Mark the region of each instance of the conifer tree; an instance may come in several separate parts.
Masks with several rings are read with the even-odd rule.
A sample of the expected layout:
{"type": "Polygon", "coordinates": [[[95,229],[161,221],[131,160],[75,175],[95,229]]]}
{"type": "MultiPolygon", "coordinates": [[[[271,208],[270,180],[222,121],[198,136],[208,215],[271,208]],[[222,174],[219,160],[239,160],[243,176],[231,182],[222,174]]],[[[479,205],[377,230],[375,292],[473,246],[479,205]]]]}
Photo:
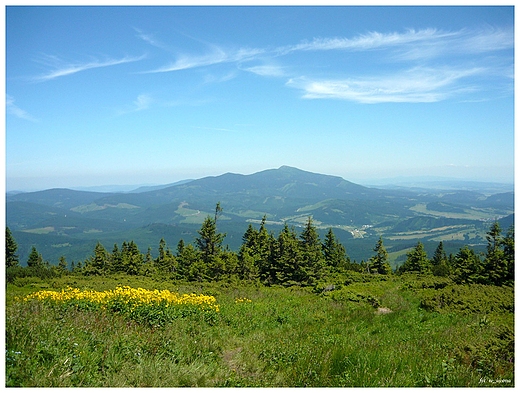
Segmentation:
{"type": "Polygon", "coordinates": [[[273,246],[276,241],[273,234],[268,232],[266,225],[266,221],[267,217],[264,215],[261,222],[257,235],[256,247],[255,252],[256,264],[261,279],[265,280],[270,274],[271,268],[272,254],[273,246]]]}
{"type": "Polygon", "coordinates": [[[130,275],[135,275],[139,274],[141,268],[143,263],[143,256],[139,250],[135,242],[132,240],[129,244],[123,243],[122,252],[122,261],[123,271],[130,275]]]}
{"type": "Polygon", "coordinates": [[[514,284],[514,280],[515,278],[514,274],[515,254],[515,245],[514,224],[508,230],[507,234],[503,240],[504,253],[504,257],[507,264],[507,273],[506,278],[504,281],[505,284],[510,285],[514,284]]]}
{"type": "Polygon", "coordinates": [[[94,250],[94,254],[92,257],[85,261],[84,274],[87,275],[102,275],[108,273],[108,254],[106,250],[103,245],[98,241],[94,250]]]}
{"type": "Polygon", "coordinates": [[[6,227],[5,235],[5,239],[6,245],[5,243],[6,263],[6,268],[15,267],[13,266],[18,266],[19,262],[19,257],[16,253],[18,248],[18,246],[9,228],[6,227]]]}
{"type": "Polygon", "coordinates": [[[63,274],[67,272],[67,262],[65,256],[61,256],[59,259],[58,268],[58,272],[61,274],[63,274]]]}
{"type": "Polygon", "coordinates": [[[166,273],[174,273],[177,267],[177,262],[175,257],[167,245],[165,240],[162,237],[159,244],[159,254],[155,261],[156,264],[159,270],[166,273]]]}
{"type": "Polygon", "coordinates": [[[286,222],[278,237],[273,249],[270,270],[270,274],[268,280],[277,283],[295,283],[305,281],[307,277],[301,265],[301,255],[299,242],[296,234],[293,228],[290,229],[286,222]]]}
{"type": "Polygon", "coordinates": [[[323,251],[325,262],[328,266],[332,267],[333,269],[346,270],[349,260],[346,254],[344,246],[340,243],[337,240],[332,229],[333,228],[329,228],[324,241],[322,249],[323,251]]]}
{"type": "Polygon", "coordinates": [[[426,252],[424,249],[424,245],[419,241],[414,249],[407,254],[407,258],[405,262],[400,269],[401,272],[407,272],[430,273],[431,271],[431,265],[426,252]]]}
{"type": "Polygon", "coordinates": [[[144,257],[144,261],[142,266],[141,269],[141,274],[145,276],[150,276],[154,275],[157,271],[157,266],[156,262],[153,258],[152,255],[152,251],[151,247],[148,247],[147,252],[144,257]]]}
{"type": "Polygon", "coordinates": [[[440,241],[434,253],[431,261],[432,269],[432,273],[436,276],[448,276],[450,272],[450,267],[448,262],[448,258],[444,249],[443,241],[440,241]]]}
{"type": "Polygon", "coordinates": [[[237,273],[240,279],[252,280],[258,277],[260,256],[258,252],[258,231],[250,223],[242,238],[243,242],[239,250],[238,256],[237,273]]]}
{"type": "Polygon", "coordinates": [[[38,252],[35,246],[32,246],[31,251],[28,257],[27,264],[28,268],[34,268],[43,267],[44,265],[43,259],[42,255],[38,252]]]}
{"type": "Polygon", "coordinates": [[[114,244],[114,246],[111,254],[109,259],[110,261],[110,272],[123,272],[122,256],[117,244],[114,244]]]}
{"type": "Polygon", "coordinates": [[[322,271],[325,265],[324,257],[322,251],[322,245],[317,231],[312,221],[312,217],[309,217],[303,231],[300,236],[301,242],[300,241],[302,258],[301,263],[302,276],[299,281],[308,284],[312,284],[315,280],[319,278],[322,271]]]}
{"type": "Polygon", "coordinates": [[[204,221],[200,230],[198,230],[199,237],[196,238],[196,244],[200,252],[201,251],[204,262],[208,264],[212,263],[212,257],[218,255],[221,250],[222,243],[225,237],[225,234],[217,232],[217,220],[222,211],[219,203],[217,202],[214,219],[208,216],[204,221]]]}
{"type": "Polygon", "coordinates": [[[454,280],[458,283],[480,283],[483,281],[482,272],[482,263],[478,255],[466,245],[462,248],[459,251],[455,256],[453,261],[454,273],[454,280]]]}
{"type": "Polygon", "coordinates": [[[498,222],[496,220],[492,225],[486,236],[488,243],[484,263],[484,273],[487,278],[488,283],[495,285],[501,285],[505,282],[508,275],[508,264],[502,247],[503,245],[503,240],[501,234],[502,230],[498,222]]]}
{"type": "Polygon", "coordinates": [[[382,237],[380,237],[376,245],[373,250],[376,254],[370,258],[369,262],[369,266],[370,272],[374,273],[383,274],[390,274],[392,271],[390,266],[388,262],[388,253],[383,243],[382,237]]]}
{"type": "Polygon", "coordinates": [[[190,281],[205,281],[208,277],[208,265],[203,260],[200,251],[196,249],[192,244],[182,245],[181,251],[177,254],[178,268],[178,275],[190,281]]]}

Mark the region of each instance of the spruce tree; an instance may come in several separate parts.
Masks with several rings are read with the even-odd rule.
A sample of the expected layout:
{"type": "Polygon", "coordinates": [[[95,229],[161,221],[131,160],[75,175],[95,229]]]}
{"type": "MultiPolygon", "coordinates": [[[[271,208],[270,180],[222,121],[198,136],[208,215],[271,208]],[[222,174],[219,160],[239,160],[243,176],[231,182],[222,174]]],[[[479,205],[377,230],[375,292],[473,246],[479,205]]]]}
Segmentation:
{"type": "Polygon", "coordinates": [[[127,274],[132,275],[139,275],[143,262],[143,256],[139,250],[138,247],[134,241],[130,241],[130,243],[126,244],[124,243],[125,247],[122,247],[122,261],[123,269],[127,274]]]}
{"type": "Polygon", "coordinates": [[[300,281],[311,285],[315,280],[319,278],[325,265],[324,257],[322,251],[322,245],[316,228],[313,224],[311,216],[309,217],[303,231],[300,236],[301,253],[302,257],[301,264],[302,274],[300,281]]]}
{"type": "Polygon", "coordinates": [[[6,227],[5,235],[5,239],[6,267],[7,268],[18,266],[19,262],[19,257],[16,253],[18,248],[18,246],[9,228],[6,227]]]}
{"type": "Polygon", "coordinates": [[[266,216],[264,215],[261,222],[260,227],[257,234],[255,254],[256,264],[260,278],[265,279],[270,275],[271,267],[272,255],[271,255],[274,245],[276,241],[273,234],[268,232],[266,225],[266,216]]]}
{"type": "Polygon", "coordinates": [[[42,255],[38,252],[35,246],[32,246],[31,251],[28,257],[27,264],[28,267],[31,268],[43,267],[44,265],[43,259],[42,255]]]}
{"type": "Polygon", "coordinates": [[[161,238],[159,245],[159,254],[155,261],[156,264],[159,270],[165,273],[174,273],[177,267],[177,262],[175,257],[171,251],[168,247],[164,238],[161,238]]]}
{"type": "Polygon", "coordinates": [[[346,254],[344,246],[340,243],[337,240],[332,229],[333,228],[329,228],[324,240],[322,248],[325,261],[326,264],[334,269],[339,270],[346,270],[349,260],[346,254]]]}
{"type": "Polygon", "coordinates": [[[63,274],[67,272],[67,262],[65,257],[63,256],[62,255],[59,259],[58,270],[60,274],[63,274]]]}
{"type": "Polygon", "coordinates": [[[450,273],[450,267],[448,262],[448,258],[444,249],[444,245],[442,241],[441,241],[434,252],[433,256],[431,260],[432,272],[435,276],[448,276],[450,273]]]}
{"type": "Polygon", "coordinates": [[[300,249],[300,245],[296,234],[293,228],[290,229],[286,222],[274,245],[271,257],[270,275],[267,280],[277,283],[289,283],[293,284],[305,281],[307,279],[305,270],[302,267],[301,262],[302,258],[300,249]]]}
{"type": "Polygon", "coordinates": [[[122,256],[117,244],[114,244],[114,246],[111,254],[109,259],[110,263],[109,270],[111,272],[123,272],[122,256]]]}
{"type": "Polygon", "coordinates": [[[508,275],[508,271],[507,260],[502,247],[503,241],[501,234],[502,230],[498,222],[496,220],[492,225],[486,236],[488,243],[484,263],[484,273],[487,278],[487,282],[494,285],[501,285],[505,282],[508,275]]]}
{"type": "Polygon", "coordinates": [[[407,254],[407,258],[405,262],[399,270],[402,272],[431,273],[431,264],[426,252],[424,249],[424,245],[419,241],[414,249],[407,254]]]}
{"type": "Polygon", "coordinates": [[[506,235],[503,240],[504,254],[504,258],[506,262],[507,266],[507,274],[504,283],[508,285],[514,285],[514,279],[515,249],[515,245],[514,224],[508,230],[506,235]]]}
{"type": "Polygon", "coordinates": [[[103,245],[98,241],[94,250],[94,255],[85,262],[84,274],[89,275],[102,275],[108,273],[108,262],[109,258],[106,250],[103,245]]]}
{"type": "Polygon", "coordinates": [[[242,238],[243,242],[239,250],[238,257],[237,273],[240,279],[252,280],[258,277],[260,256],[258,250],[258,231],[250,223],[242,238]]]}
{"type": "Polygon", "coordinates": [[[217,232],[217,220],[222,211],[219,203],[217,203],[215,211],[215,217],[211,218],[209,215],[204,221],[200,230],[198,230],[199,237],[196,238],[196,244],[203,257],[204,262],[209,265],[212,262],[212,258],[220,253],[223,240],[225,239],[225,234],[217,232]]]}
{"type": "Polygon", "coordinates": [[[454,281],[460,284],[471,283],[483,283],[482,270],[482,263],[479,257],[472,248],[471,250],[467,245],[462,248],[459,251],[455,256],[453,261],[454,275],[454,281]]]}
{"type": "Polygon", "coordinates": [[[388,253],[383,243],[382,237],[380,237],[376,245],[373,250],[376,254],[370,258],[369,263],[369,268],[371,273],[386,274],[390,274],[392,271],[390,266],[388,262],[388,253]]]}

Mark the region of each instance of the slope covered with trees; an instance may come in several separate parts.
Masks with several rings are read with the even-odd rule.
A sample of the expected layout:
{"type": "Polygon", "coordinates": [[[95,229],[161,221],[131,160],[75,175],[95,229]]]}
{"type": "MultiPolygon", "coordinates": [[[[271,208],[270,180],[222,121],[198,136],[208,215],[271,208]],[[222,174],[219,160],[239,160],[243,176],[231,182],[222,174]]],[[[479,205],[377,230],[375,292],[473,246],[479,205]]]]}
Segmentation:
{"type": "MultiPolygon", "coordinates": [[[[268,230],[278,233],[286,222],[290,227],[303,228],[310,215],[320,236],[324,238],[329,228],[333,228],[336,236],[348,248],[351,258],[358,260],[369,260],[374,242],[382,235],[388,248],[391,266],[396,267],[396,253],[401,247],[410,248],[420,239],[430,253],[439,241],[445,241],[445,248],[454,253],[463,243],[480,252],[485,246],[485,233],[490,222],[497,220],[512,220],[514,209],[514,192],[497,192],[508,187],[474,190],[459,191],[450,189],[415,190],[411,189],[381,189],[358,185],[340,177],[313,173],[285,166],[248,175],[227,174],[129,193],[109,193],[54,189],[6,196],[6,224],[18,240],[20,257],[24,265],[33,245],[53,262],[63,255],[70,261],[84,260],[98,241],[108,248],[132,238],[144,251],[150,246],[157,253],[157,239],[162,237],[170,244],[176,244],[182,239],[190,244],[196,239],[197,232],[207,215],[211,215],[215,201],[220,201],[226,209],[219,219],[219,229],[227,234],[222,245],[238,252],[242,242],[242,235],[249,224],[259,225],[265,215],[268,230]]],[[[500,221],[504,229],[510,226],[500,221]]]]}
{"type": "MultiPolygon", "coordinates": [[[[374,255],[365,261],[351,261],[343,245],[337,239],[331,227],[322,241],[310,215],[299,235],[292,226],[285,223],[277,235],[266,229],[264,216],[258,228],[250,224],[242,237],[242,243],[237,253],[222,245],[226,234],[219,231],[217,224],[224,210],[219,201],[212,216],[208,215],[204,220],[193,243],[185,242],[182,238],[177,244],[174,252],[162,237],[159,242],[158,254],[155,258],[150,247],[144,254],[133,240],[123,242],[120,247],[116,242],[110,252],[98,241],[91,256],[85,260],[71,263],[70,270],[73,274],[92,275],[103,275],[122,272],[131,275],[156,276],[176,280],[201,281],[231,279],[258,281],[267,285],[277,284],[311,286],[332,275],[353,271],[383,275],[393,274],[388,261],[388,254],[381,236],[373,249],[374,255]]],[[[433,256],[429,258],[421,241],[407,254],[405,262],[395,270],[396,274],[411,272],[450,277],[457,283],[475,283],[493,285],[514,285],[514,226],[510,227],[504,236],[499,222],[493,222],[487,233],[487,251],[483,256],[464,245],[456,254],[445,255],[443,242],[439,242],[433,256]]],[[[58,266],[51,266],[33,246],[25,268],[19,266],[16,242],[9,228],[6,228],[6,265],[8,282],[13,282],[18,277],[33,275],[46,277],[66,273],[66,259],[61,257],[58,266]]]]}

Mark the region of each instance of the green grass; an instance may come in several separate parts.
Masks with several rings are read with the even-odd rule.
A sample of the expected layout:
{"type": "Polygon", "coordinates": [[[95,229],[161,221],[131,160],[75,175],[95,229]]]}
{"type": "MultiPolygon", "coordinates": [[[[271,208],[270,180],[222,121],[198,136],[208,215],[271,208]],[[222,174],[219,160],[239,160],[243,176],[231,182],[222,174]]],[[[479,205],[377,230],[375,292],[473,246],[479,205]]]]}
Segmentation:
{"type": "Polygon", "coordinates": [[[446,280],[411,275],[386,279],[378,277],[353,274],[336,278],[334,291],[322,292],[323,283],[315,288],[272,287],[236,282],[206,283],[175,283],[125,275],[91,278],[70,276],[48,282],[27,279],[18,286],[8,286],[6,295],[6,385],[30,387],[182,387],[226,387],[239,386],[274,387],[309,386],[313,387],[488,386],[514,386],[513,341],[514,314],[507,307],[494,310],[484,298],[492,298],[507,305],[514,302],[512,289],[489,287],[486,293],[482,287],[458,287],[446,280]],[[220,307],[218,318],[210,321],[191,316],[174,320],[162,327],[155,327],[102,310],[84,311],[49,306],[36,302],[20,302],[17,298],[42,289],[59,289],[70,285],[82,289],[108,290],[120,285],[153,289],[167,289],[181,293],[201,293],[215,296],[220,307]],[[450,293],[453,288],[466,303],[476,307],[430,307],[441,293],[450,293]],[[386,314],[377,311],[383,307],[392,311],[386,314]]]}

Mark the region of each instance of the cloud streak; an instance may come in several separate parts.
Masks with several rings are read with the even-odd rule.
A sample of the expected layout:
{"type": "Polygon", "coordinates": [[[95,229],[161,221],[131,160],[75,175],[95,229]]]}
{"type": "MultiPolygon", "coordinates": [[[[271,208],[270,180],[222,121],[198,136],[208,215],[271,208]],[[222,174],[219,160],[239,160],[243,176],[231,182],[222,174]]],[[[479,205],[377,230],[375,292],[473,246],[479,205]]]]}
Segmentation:
{"type": "MultiPolygon", "coordinates": [[[[512,29],[487,27],[479,30],[464,29],[455,31],[445,31],[433,28],[416,30],[410,29],[400,32],[370,32],[352,37],[315,38],[292,45],[269,48],[248,48],[230,49],[207,43],[208,51],[200,55],[179,55],[173,63],[143,73],[166,73],[227,63],[238,65],[238,69],[266,77],[289,77],[286,86],[302,90],[304,99],[336,99],[354,101],[360,103],[406,102],[437,102],[454,96],[479,90],[474,79],[468,83],[469,77],[478,75],[483,76],[485,69],[488,76],[497,75],[505,69],[512,69],[512,61],[509,55],[502,57],[498,51],[514,49],[514,35],[512,29]],[[291,76],[287,66],[273,65],[274,58],[290,60],[291,55],[299,53],[328,52],[335,51],[357,53],[380,52],[386,57],[378,56],[378,61],[390,61],[396,70],[392,75],[369,74],[356,77],[318,78],[310,76],[291,76]],[[497,68],[496,59],[503,59],[507,64],[497,68]],[[264,65],[251,65],[259,61],[264,65]],[[475,55],[480,55],[476,63],[475,55]]],[[[141,33],[143,39],[153,45],[160,47],[150,36],[141,33]]],[[[353,73],[349,68],[349,61],[346,57],[344,73],[353,73]]],[[[362,74],[365,70],[355,70],[362,74]]]]}
{"type": "Polygon", "coordinates": [[[369,50],[381,48],[395,47],[410,44],[416,44],[422,42],[430,42],[455,36],[459,33],[441,32],[435,29],[426,29],[418,31],[411,29],[403,33],[391,32],[393,33],[386,33],[372,32],[352,38],[337,37],[335,38],[316,38],[311,41],[304,41],[297,45],[282,47],[277,50],[283,54],[300,51],[317,51],[340,50],[351,50],[355,51],[364,50],[369,50]]]}
{"type": "Polygon", "coordinates": [[[107,59],[103,60],[95,59],[89,62],[75,63],[68,63],[55,56],[45,55],[41,62],[54,68],[53,70],[45,74],[33,78],[33,80],[42,82],[73,74],[91,69],[107,67],[138,61],[143,59],[147,56],[143,55],[138,57],[131,57],[127,56],[119,59],[107,59]]]}
{"type": "Polygon", "coordinates": [[[285,71],[282,67],[275,65],[260,65],[258,66],[253,66],[244,68],[244,70],[248,71],[261,76],[270,77],[281,77],[286,76],[286,72],[285,71]]]}
{"type": "Polygon", "coordinates": [[[192,55],[181,55],[171,64],[151,70],[142,72],[145,73],[161,73],[177,71],[214,65],[224,63],[237,63],[254,59],[265,51],[261,49],[255,49],[243,48],[236,50],[225,50],[218,46],[213,45],[210,52],[203,55],[194,56],[192,55]]]}
{"type": "Polygon", "coordinates": [[[466,86],[462,87],[458,83],[461,79],[485,73],[485,68],[459,69],[446,68],[442,69],[426,68],[414,68],[406,71],[380,77],[365,77],[342,79],[314,80],[306,78],[295,78],[288,81],[287,86],[303,90],[303,98],[310,99],[336,99],[352,101],[367,104],[398,102],[402,103],[437,102],[459,94],[475,91],[476,87],[466,86]]]}
{"type": "Polygon", "coordinates": [[[21,119],[26,120],[33,122],[37,122],[38,120],[34,117],[24,110],[15,105],[14,102],[15,101],[13,97],[9,95],[6,95],[6,113],[9,114],[13,115],[21,119]]]}
{"type": "Polygon", "coordinates": [[[152,97],[150,95],[146,94],[140,94],[134,102],[134,111],[139,111],[144,110],[149,108],[153,101],[152,97]]]}

